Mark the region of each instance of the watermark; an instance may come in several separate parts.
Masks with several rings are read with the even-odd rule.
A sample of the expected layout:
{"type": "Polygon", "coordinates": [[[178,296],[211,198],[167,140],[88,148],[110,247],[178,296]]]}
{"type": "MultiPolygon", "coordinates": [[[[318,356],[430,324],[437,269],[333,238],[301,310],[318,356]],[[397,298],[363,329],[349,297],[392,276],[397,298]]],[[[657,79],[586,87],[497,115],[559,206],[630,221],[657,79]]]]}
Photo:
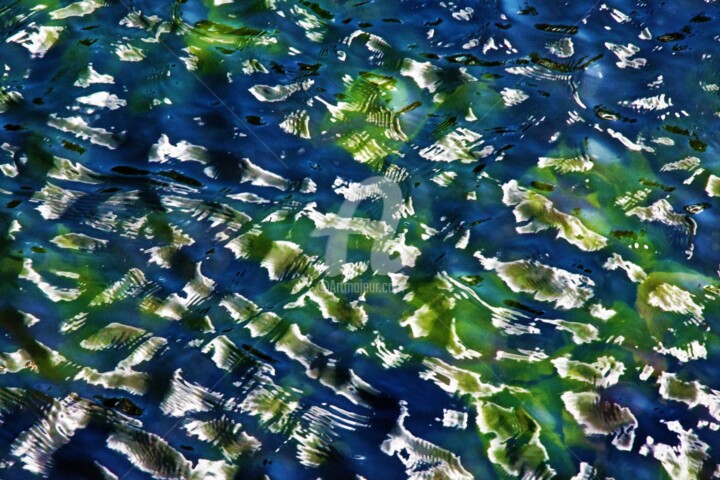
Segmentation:
{"type": "MultiPolygon", "coordinates": [[[[381,198],[384,206],[380,220],[384,226],[383,233],[375,235],[370,254],[370,267],[375,274],[384,275],[397,272],[404,266],[399,258],[391,258],[387,247],[390,240],[394,237],[400,218],[400,209],[403,204],[402,191],[396,183],[385,177],[375,175],[354,186],[356,192],[340,206],[337,216],[342,220],[352,220],[362,200],[371,197],[381,198]]],[[[351,234],[359,234],[350,228],[344,228],[339,224],[336,228],[323,228],[317,229],[310,234],[314,237],[328,236],[328,240],[325,254],[325,261],[328,267],[325,276],[332,277],[342,275],[342,266],[346,263],[348,254],[348,239],[351,234]]]]}
{"type": "Polygon", "coordinates": [[[380,293],[384,294],[392,292],[392,284],[389,282],[378,281],[374,282],[356,281],[347,281],[349,282],[336,281],[331,279],[322,281],[329,292],[336,294],[349,294],[349,293],[361,295],[367,293],[380,293]]]}

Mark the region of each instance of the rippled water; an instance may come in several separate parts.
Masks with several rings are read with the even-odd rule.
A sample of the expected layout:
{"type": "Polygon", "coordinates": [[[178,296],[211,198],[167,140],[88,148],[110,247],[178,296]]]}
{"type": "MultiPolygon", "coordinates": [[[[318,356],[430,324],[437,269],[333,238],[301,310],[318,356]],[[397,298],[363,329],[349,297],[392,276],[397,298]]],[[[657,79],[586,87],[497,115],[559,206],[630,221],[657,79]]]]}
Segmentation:
{"type": "Polygon", "coordinates": [[[720,113],[718,7],[715,0],[671,2],[457,2],[284,0],[50,1],[0,1],[0,215],[2,256],[0,274],[0,478],[115,479],[351,479],[430,478],[693,479],[720,477],[719,229],[720,166],[716,138],[720,113]]]}

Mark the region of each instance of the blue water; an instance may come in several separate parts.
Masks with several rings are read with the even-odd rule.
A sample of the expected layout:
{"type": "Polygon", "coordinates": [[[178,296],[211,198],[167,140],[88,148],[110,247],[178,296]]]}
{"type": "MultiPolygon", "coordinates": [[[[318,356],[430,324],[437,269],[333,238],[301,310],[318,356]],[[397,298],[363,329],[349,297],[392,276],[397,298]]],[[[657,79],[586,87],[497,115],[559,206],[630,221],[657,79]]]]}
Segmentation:
{"type": "Polygon", "coordinates": [[[720,83],[716,83],[719,10],[714,1],[652,2],[459,2],[199,1],[37,2],[0,0],[0,218],[2,258],[0,268],[0,479],[213,478],[261,479],[492,478],[714,478],[720,475],[720,418],[717,199],[720,193],[717,141],[720,83]],[[349,230],[345,278],[329,276],[329,232],[349,230]],[[383,215],[387,194],[363,191],[357,184],[377,176],[376,188],[399,188],[403,201],[383,215]],[[370,253],[384,250],[403,263],[398,272],[380,272],[370,253]],[[369,290],[327,292],[328,280],[369,290]],[[351,204],[357,207],[349,224],[334,215],[351,204]]]}

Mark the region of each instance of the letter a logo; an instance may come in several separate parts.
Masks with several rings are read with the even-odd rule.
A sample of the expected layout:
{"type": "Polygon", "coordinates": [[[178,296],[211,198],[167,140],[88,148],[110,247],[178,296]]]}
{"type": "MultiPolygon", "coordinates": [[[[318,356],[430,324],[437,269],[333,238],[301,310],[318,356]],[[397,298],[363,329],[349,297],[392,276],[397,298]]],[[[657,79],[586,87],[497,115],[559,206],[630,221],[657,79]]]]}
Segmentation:
{"type": "MultiPolygon", "coordinates": [[[[373,271],[380,275],[397,272],[403,266],[400,259],[391,259],[386,244],[394,236],[399,220],[398,216],[393,215],[402,203],[402,192],[397,184],[384,177],[376,176],[364,180],[360,185],[377,194],[383,199],[383,211],[381,220],[387,227],[381,237],[374,240],[370,258],[370,264],[373,271]]],[[[347,255],[348,238],[352,232],[339,227],[319,229],[312,232],[311,237],[328,236],[325,260],[328,266],[327,276],[335,276],[341,274],[341,266],[346,263],[347,255]]],[[[359,206],[361,199],[357,200],[346,200],[341,206],[338,212],[340,218],[351,219],[359,206]]]]}

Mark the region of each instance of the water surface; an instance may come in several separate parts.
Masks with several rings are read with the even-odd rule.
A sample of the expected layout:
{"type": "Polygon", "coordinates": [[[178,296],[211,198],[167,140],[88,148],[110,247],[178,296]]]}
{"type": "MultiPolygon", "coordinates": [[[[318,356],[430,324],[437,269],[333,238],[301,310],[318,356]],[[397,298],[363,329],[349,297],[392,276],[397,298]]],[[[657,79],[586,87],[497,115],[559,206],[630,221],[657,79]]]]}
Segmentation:
{"type": "Polygon", "coordinates": [[[0,478],[115,479],[358,479],[363,478],[696,479],[720,477],[720,411],[718,294],[720,169],[716,149],[720,107],[717,56],[719,11],[714,0],[673,2],[480,2],[219,0],[215,1],[5,1],[0,4],[0,218],[2,258],[0,273],[0,478]]]}

